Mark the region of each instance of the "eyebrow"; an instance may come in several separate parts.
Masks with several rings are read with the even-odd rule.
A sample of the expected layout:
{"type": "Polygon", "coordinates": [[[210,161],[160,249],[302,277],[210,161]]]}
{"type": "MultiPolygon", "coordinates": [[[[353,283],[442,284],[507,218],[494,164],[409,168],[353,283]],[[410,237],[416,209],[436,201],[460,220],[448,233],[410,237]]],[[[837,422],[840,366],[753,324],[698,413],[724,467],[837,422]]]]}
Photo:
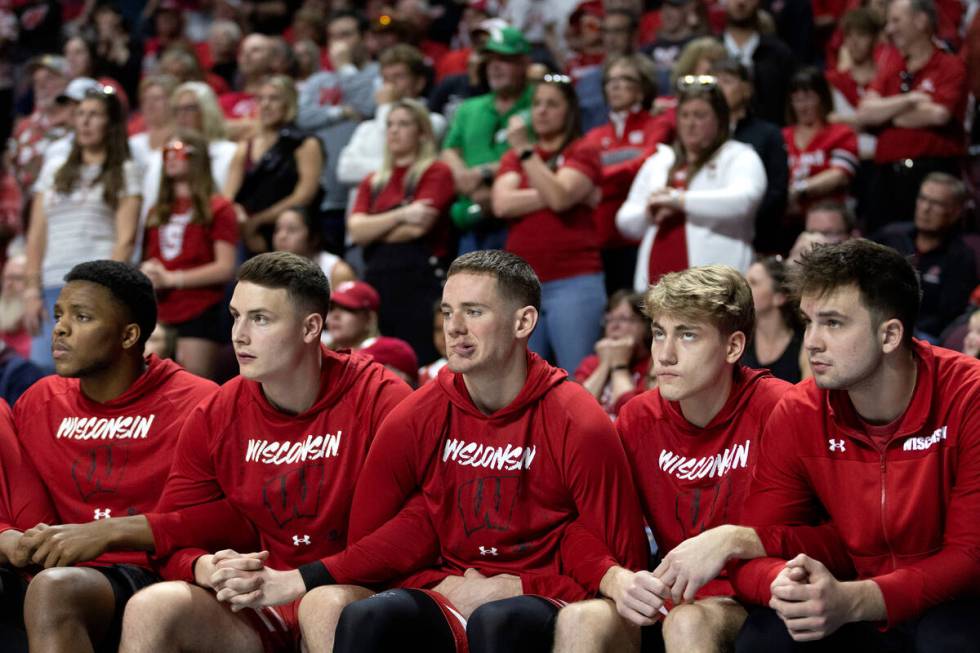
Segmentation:
{"type": "MultiPolygon", "coordinates": [[[[274,314],[274,312],[269,309],[262,307],[254,309],[251,309],[245,312],[246,315],[254,315],[260,313],[274,314]]],[[[238,309],[233,306],[229,306],[229,310],[238,313],[242,313],[238,309]]]]}
{"type": "MultiPolygon", "coordinates": [[[[676,331],[699,331],[703,328],[699,325],[695,325],[677,324],[674,329],[676,331]]],[[[652,326],[664,330],[668,330],[662,325],[656,321],[652,321],[652,326]]]]}

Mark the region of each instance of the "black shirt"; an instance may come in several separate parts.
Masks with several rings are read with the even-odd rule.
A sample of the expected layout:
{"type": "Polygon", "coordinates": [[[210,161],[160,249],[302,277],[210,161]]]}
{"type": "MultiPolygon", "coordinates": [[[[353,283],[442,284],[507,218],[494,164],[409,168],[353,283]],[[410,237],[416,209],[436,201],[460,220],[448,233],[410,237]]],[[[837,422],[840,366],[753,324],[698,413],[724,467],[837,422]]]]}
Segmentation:
{"type": "Polygon", "coordinates": [[[787,149],[780,129],[772,123],[750,115],[737,122],[732,138],[752,146],[763,162],[767,178],[767,185],[765,194],[756,214],[754,248],[760,253],[785,253],[792,244],[797,234],[788,232],[784,229],[783,220],[788,198],[788,181],[789,177],[787,149]]]}

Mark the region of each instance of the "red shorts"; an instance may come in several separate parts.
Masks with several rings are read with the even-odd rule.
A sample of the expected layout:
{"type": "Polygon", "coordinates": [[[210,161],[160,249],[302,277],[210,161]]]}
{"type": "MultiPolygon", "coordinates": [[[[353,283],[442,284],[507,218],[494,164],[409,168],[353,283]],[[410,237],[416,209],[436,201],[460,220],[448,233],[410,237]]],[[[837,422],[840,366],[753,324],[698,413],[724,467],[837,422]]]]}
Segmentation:
{"type": "Polygon", "coordinates": [[[301,649],[301,633],[298,621],[298,610],[301,599],[297,599],[291,603],[257,609],[247,609],[242,613],[261,639],[264,651],[268,653],[298,653],[301,649]]]}

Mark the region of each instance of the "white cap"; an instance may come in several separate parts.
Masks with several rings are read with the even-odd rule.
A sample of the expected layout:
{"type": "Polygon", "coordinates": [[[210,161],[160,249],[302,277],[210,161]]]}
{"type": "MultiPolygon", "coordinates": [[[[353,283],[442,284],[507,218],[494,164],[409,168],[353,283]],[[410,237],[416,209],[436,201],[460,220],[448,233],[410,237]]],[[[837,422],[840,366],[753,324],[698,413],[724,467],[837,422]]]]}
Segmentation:
{"type": "Polygon", "coordinates": [[[80,102],[90,90],[100,88],[101,84],[97,80],[87,77],[79,77],[70,81],[63,92],[55,99],[59,102],[68,100],[80,102]]]}

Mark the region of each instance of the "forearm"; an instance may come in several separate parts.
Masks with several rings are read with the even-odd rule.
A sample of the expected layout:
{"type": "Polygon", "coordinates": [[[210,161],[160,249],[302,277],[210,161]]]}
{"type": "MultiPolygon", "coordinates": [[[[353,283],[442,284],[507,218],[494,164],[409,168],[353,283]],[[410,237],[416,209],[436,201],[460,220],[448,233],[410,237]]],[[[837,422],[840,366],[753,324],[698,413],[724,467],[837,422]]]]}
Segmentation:
{"type": "Polygon", "coordinates": [[[939,127],[949,122],[951,116],[948,110],[943,106],[933,102],[922,102],[894,117],[892,124],[897,127],[914,129],[939,127]]]}
{"type": "Polygon", "coordinates": [[[178,279],[175,283],[174,288],[193,288],[209,286],[226,283],[234,278],[235,268],[233,260],[230,266],[226,262],[215,261],[198,267],[174,271],[178,279]]]}
{"type": "Polygon", "coordinates": [[[46,246],[46,217],[43,211],[43,197],[39,194],[34,197],[31,215],[31,220],[28,230],[25,250],[26,258],[25,275],[27,288],[35,288],[40,289],[42,285],[41,272],[46,246]]]}
{"type": "Polygon", "coordinates": [[[610,374],[609,366],[604,362],[600,361],[596,369],[582,384],[585,389],[597,399],[601,397],[602,393],[610,374]]]}
{"type": "Polygon", "coordinates": [[[752,528],[741,526],[725,525],[717,528],[725,529],[728,538],[730,555],[728,556],[729,560],[739,559],[743,560],[747,560],[766,556],[766,551],[761,540],[755,530],[752,528]]]}
{"type": "Polygon", "coordinates": [[[317,189],[314,184],[312,188],[307,185],[300,183],[293,192],[289,195],[263,210],[251,216],[252,220],[262,225],[269,224],[273,224],[282,212],[293,207],[306,206],[314,197],[317,189]]]}
{"type": "Polygon", "coordinates": [[[521,217],[529,213],[543,209],[547,206],[538,190],[531,188],[525,189],[513,189],[494,192],[492,196],[492,207],[495,217],[502,219],[512,219],[521,217]]]}
{"type": "Polygon", "coordinates": [[[611,391],[610,403],[614,403],[619,397],[635,388],[632,371],[629,367],[619,367],[612,370],[610,375],[611,391]]]}
{"type": "Polygon", "coordinates": [[[523,168],[527,176],[528,185],[532,188],[537,190],[545,206],[555,212],[560,213],[566,211],[580,201],[582,193],[577,189],[570,189],[565,186],[558,177],[557,172],[553,171],[535,152],[532,156],[522,162],[523,168]]]}
{"type": "Polygon", "coordinates": [[[23,533],[14,529],[10,529],[0,533],[0,564],[7,564],[16,557],[15,552],[17,546],[23,533]]]}
{"type": "Polygon", "coordinates": [[[882,125],[891,121],[899,114],[909,109],[911,103],[907,95],[900,94],[887,97],[866,98],[860,105],[857,111],[857,119],[862,125],[875,126],[882,125]]]}
{"type": "Polygon", "coordinates": [[[622,596],[626,587],[635,573],[620,566],[612,566],[606,572],[600,581],[599,590],[602,595],[615,600],[622,596]]]}
{"type": "Polygon", "coordinates": [[[347,233],[354,244],[364,246],[381,239],[403,224],[403,206],[378,214],[354,213],[347,220],[347,233]]]}
{"type": "Polygon", "coordinates": [[[887,612],[884,597],[880,588],[873,580],[862,580],[842,583],[849,599],[850,607],[847,614],[851,615],[851,622],[884,622],[887,618],[887,612]]]}
{"type": "Polygon", "coordinates": [[[431,226],[429,227],[412,224],[401,224],[383,236],[383,241],[387,243],[396,243],[409,242],[423,237],[431,230],[431,226]]]}
{"type": "Polygon", "coordinates": [[[842,188],[846,187],[849,181],[849,177],[844,171],[837,168],[830,168],[810,177],[806,179],[806,189],[807,195],[817,197],[827,195],[837,191],[842,188]]]}
{"type": "Polygon", "coordinates": [[[153,534],[145,515],[134,515],[125,517],[106,519],[91,523],[98,524],[103,529],[107,544],[107,551],[138,551],[153,552],[155,548],[153,534]]]}

